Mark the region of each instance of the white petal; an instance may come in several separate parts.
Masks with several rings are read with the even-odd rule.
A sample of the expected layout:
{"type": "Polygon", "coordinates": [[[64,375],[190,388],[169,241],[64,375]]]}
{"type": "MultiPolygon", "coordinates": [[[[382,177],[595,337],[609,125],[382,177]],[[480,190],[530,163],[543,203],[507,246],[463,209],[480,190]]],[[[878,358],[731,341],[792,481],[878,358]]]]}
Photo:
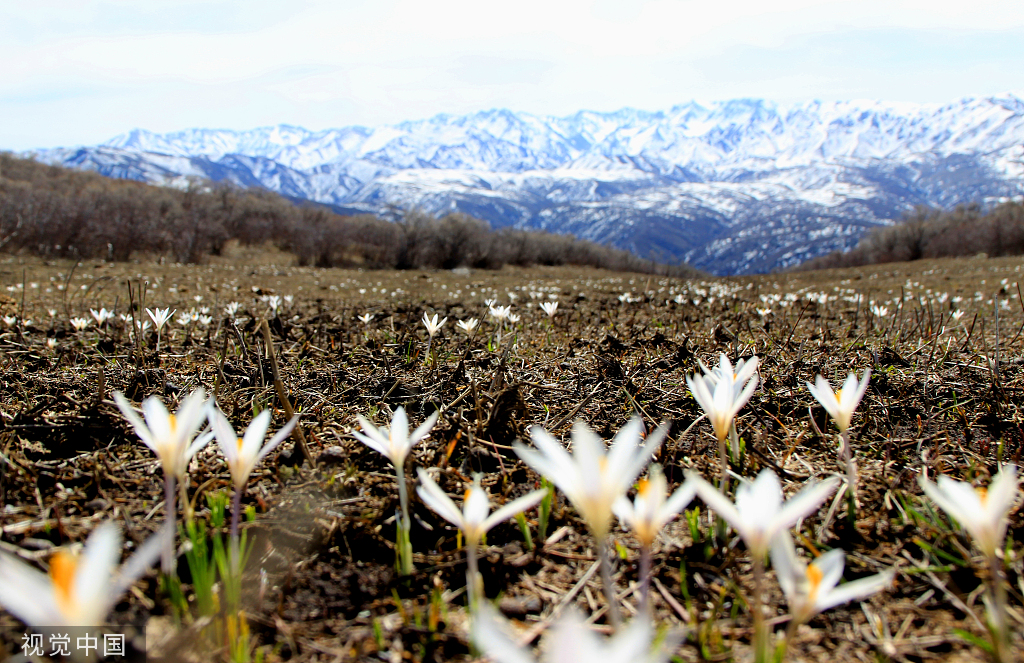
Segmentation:
{"type": "Polygon", "coordinates": [[[389,430],[390,444],[394,452],[400,452],[403,460],[411,446],[409,442],[409,427],[407,414],[403,406],[399,406],[395,411],[392,418],[389,430]]]}
{"type": "Polygon", "coordinates": [[[797,596],[798,590],[806,575],[806,569],[804,564],[797,556],[792,539],[787,531],[782,531],[772,540],[771,553],[772,565],[775,571],[777,580],[792,608],[792,604],[801,598],[797,596]]]}
{"type": "Polygon", "coordinates": [[[894,571],[888,571],[840,585],[824,596],[820,596],[815,606],[819,612],[850,601],[859,600],[884,589],[893,581],[894,571]]]}
{"type": "Polygon", "coordinates": [[[417,488],[417,493],[425,504],[439,515],[461,529],[465,529],[465,522],[462,512],[455,504],[422,468],[417,468],[420,484],[417,488]]]}
{"type": "Polygon", "coordinates": [[[1015,465],[1009,464],[1003,467],[992,481],[989,487],[987,500],[989,509],[1003,516],[1010,510],[1016,500],[1018,492],[1018,479],[1015,465]]]}
{"type": "Polygon", "coordinates": [[[48,575],[39,571],[8,553],[0,551],[0,605],[30,626],[57,626],[65,624],[65,618],[57,606],[53,585],[48,575]]]}
{"type": "Polygon", "coordinates": [[[409,448],[414,446],[423,439],[427,437],[439,418],[439,412],[435,410],[429,418],[422,424],[416,428],[409,439],[409,448]]]}
{"type": "Polygon", "coordinates": [[[106,522],[97,527],[88,538],[74,577],[74,595],[82,608],[93,607],[92,614],[82,614],[89,621],[93,621],[97,624],[104,621],[109,604],[110,586],[113,572],[120,559],[121,551],[121,535],[118,527],[111,522],[106,522]]]}
{"type": "Polygon", "coordinates": [[[667,500],[661,508],[662,518],[666,521],[678,514],[687,506],[691,503],[696,494],[696,488],[692,482],[686,481],[667,500]]]}
{"type": "Polygon", "coordinates": [[[701,498],[705,505],[727,521],[731,525],[743,536],[749,533],[749,529],[746,523],[731,501],[700,476],[688,471],[687,474],[688,480],[692,483],[697,495],[701,498]]]}
{"type": "Polygon", "coordinates": [[[234,464],[238,459],[238,451],[237,436],[233,428],[227,418],[219,409],[212,408],[208,416],[211,427],[215,435],[222,452],[230,465],[234,464]]]}
{"type": "Polygon", "coordinates": [[[505,620],[499,614],[487,601],[481,601],[477,608],[476,613],[472,616],[471,631],[473,641],[478,648],[497,663],[535,663],[531,655],[519,647],[507,632],[505,620]]]}
{"type": "Polygon", "coordinates": [[[256,457],[256,464],[278,446],[282,442],[289,437],[300,419],[297,413],[269,440],[259,452],[256,457]]]}
{"type": "Polygon", "coordinates": [[[809,485],[785,502],[768,529],[767,536],[771,536],[780,529],[787,529],[801,519],[816,511],[825,499],[837,489],[840,480],[834,476],[815,484],[809,485]]]}
{"type": "Polygon", "coordinates": [[[131,424],[140,438],[148,446],[156,452],[156,443],[151,432],[146,424],[126,398],[118,391],[113,391],[114,400],[122,414],[131,424]]]}
{"type": "Polygon", "coordinates": [[[271,422],[272,414],[269,408],[260,412],[250,423],[247,427],[243,437],[242,447],[240,451],[241,460],[248,464],[252,464],[264,440],[267,431],[271,422]]]}
{"type": "Polygon", "coordinates": [[[832,591],[842,579],[845,565],[845,552],[841,549],[836,548],[823,554],[811,563],[821,572],[822,576],[820,582],[818,596],[832,591]]]}
{"type": "Polygon", "coordinates": [[[165,406],[159,398],[155,396],[151,396],[142,401],[142,407],[148,427],[156,441],[161,446],[167,442],[172,435],[172,427],[170,422],[169,413],[165,406]]]}
{"type": "Polygon", "coordinates": [[[513,517],[517,514],[527,510],[540,503],[548,492],[545,490],[537,490],[514,500],[504,505],[492,513],[483,523],[482,527],[485,532],[488,531],[496,525],[513,517]]]}

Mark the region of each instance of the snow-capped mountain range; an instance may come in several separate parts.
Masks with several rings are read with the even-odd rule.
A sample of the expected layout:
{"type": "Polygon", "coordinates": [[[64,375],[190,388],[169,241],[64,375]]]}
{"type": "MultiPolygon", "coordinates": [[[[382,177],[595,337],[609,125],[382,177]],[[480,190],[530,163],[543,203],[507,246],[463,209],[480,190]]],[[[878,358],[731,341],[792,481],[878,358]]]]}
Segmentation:
{"type": "Polygon", "coordinates": [[[195,177],[268,188],[287,196],[329,204],[343,211],[380,213],[397,208],[418,208],[438,215],[454,209],[481,218],[498,227],[542,228],[607,243],[665,262],[683,261],[720,275],[781,269],[823,253],[852,246],[867,228],[890,222],[917,205],[947,207],[970,202],[990,203],[1024,194],[1024,98],[1009,94],[932,105],[878,102],[812,102],[786,106],[752,98],[704,104],[692,102],[659,113],[628,109],[607,113],[583,111],[564,118],[496,110],[368,128],[356,126],[318,131],[283,125],[243,131],[196,129],[158,135],[138,128],[97,146],[34,151],[39,160],[147,182],[180,185],[195,177]]]}

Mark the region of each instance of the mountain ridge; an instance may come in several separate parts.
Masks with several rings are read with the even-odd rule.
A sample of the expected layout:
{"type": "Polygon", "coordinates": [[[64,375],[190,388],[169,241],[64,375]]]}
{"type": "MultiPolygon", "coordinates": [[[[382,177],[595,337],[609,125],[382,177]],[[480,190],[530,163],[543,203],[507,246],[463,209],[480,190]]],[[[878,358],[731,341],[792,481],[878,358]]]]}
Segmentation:
{"type": "Polygon", "coordinates": [[[162,134],[135,128],[97,146],[36,151],[39,160],[98,171],[105,174],[180,186],[195,177],[268,188],[288,196],[371,213],[415,207],[437,215],[456,210],[477,216],[497,227],[510,226],[566,232],[669,262],[685,261],[713,273],[727,274],[784,268],[814,256],[851,247],[867,228],[889,223],[917,205],[948,207],[967,202],[991,202],[1024,194],[1024,100],[1015,93],[980,98],[970,97],[942,104],[869,101],[809,102],[785,105],[753,98],[706,103],[688,102],[661,112],[627,108],[611,112],[581,111],[561,117],[494,109],[462,115],[447,114],[375,127],[352,126],[314,131],[286,124],[246,130],[190,129],[162,134]]]}

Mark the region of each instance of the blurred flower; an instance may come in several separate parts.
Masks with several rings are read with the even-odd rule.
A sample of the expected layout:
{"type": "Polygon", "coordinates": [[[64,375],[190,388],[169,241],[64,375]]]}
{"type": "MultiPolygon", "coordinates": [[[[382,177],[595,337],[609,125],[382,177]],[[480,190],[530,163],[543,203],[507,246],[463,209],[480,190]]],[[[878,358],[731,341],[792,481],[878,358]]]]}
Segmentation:
{"type": "Polygon", "coordinates": [[[870,309],[873,314],[878,317],[886,317],[888,313],[888,308],[884,306],[875,305],[871,305],[870,309]]]}
{"type": "Polygon", "coordinates": [[[88,327],[90,323],[88,319],[81,317],[73,317],[70,319],[70,323],[75,330],[79,332],[83,331],[88,327]]]}
{"type": "Polygon", "coordinates": [[[508,318],[511,312],[511,306],[497,306],[489,306],[489,314],[497,320],[502,321],[508,318]]]}
{"type": "Polygon", "coordinates": [[[108,320],[114,318],[114,313],[102,307],[100,310],[90,309],[90,313],[98,325],[101,326],[108,320]]]}
{"type": "Polygon", "coordinates": [[[549,301],[547,302],[541,302],[539,305],[542,310],[546,313],[549,318],[553,317],[558,307],[558,301],[549,301]]]}
{"type": "Polygon", "coordinates": [[[797,556],[793,542],[787,531],[781,531],[774,539],[771,550],[771,557],[778,581],[788,601],[791,618],[799,624],[806,622],[819,613],[847,602],[862,599],[883,589],[891,583],[894,577],[894,571],[888,571],[839,585],[843,575],[845,553],[840,549],[833,549],[821,555],[807,565],[797,556]]]}
{"type": "Polygon", "coordinates": [[[362,315],[357,316],[357,320],[358,319],[365,324],[369,324],[372,320],[375,314],[367,313],[362,315]]]}
{"type": "Polygon", "coordinates": [[[477,327],[479,322],[477,318],[471,318],[465,321],[461,320],[457,321],[456,325],[466,333],[471,335],[477,327]]]}
{"type": "MultiPolygon", "coordinates": [[[[545,638],[542,646],[544,663],[569,663],[599,661],[603,663],[661,663],[669,660],[679,641],[676,633],[659,640],[652,623],[647,617],[637,617],[627,628],[608,638],[599,637],[571,607],[554,625],[545,638]]],[[[517,644],[509,634],[504,620],[490,604],[482,601],[472,618],[471,631],[472,640],[479,649],[497,663],[532,663],[538,660],[517,644]]]]}
{"type": "Polygon", "coordinates": [[[117,526],[110,521],[100,525],[91,533],[80,555],[61,549],[49,559],[49,574],[44,574],[8,553],[0,550],[0,604],[28,625],[35,627],[94,627],[103,625],[110,611],[134,582],[149,569],[165,546],[166,529],[151,536],[115,574],[115,569],[122,550],[122,540],[117,526]]]}
{"type": "Polygon", "coordinates": [[[1016,466],[1010,464],[1002,467],[988,488],[974,488],[971,484],[941,476],[933,483],[923,474],[919,476],[919,483],[925,494],[965,528],[971,535],[980,550],[987,556],[992,556],[1002,544],[1008,524],[1007,514],[1016,500],[1018,489],[1016,466]]]}
{"type": "Polygon", "coordinates": [[[394,411],[390,428],[379,428],[361,415],[357,415],[357,419],[363,428],[363,432],[353,431],[353,435],[359,440],[371,448],[386,456],[396,467],[403,466],[407,455],[413,446],[428,436],[430,431],[436,423],[439,415],[436,411],[410,435],[408,420],[404,407],[400,406],[394,411]]]}
{"type": "Polygon", "coordinates": [[[853,413],[866,392],[871,371],[866,368],[859,382],[854,372],[849,373],[842,388],[835,394],[830,385],[821,375],[817,375],[815,384],[806,383],[808,390],[828,412],[836,424],[842,434],[849,428],[853,413]]]}

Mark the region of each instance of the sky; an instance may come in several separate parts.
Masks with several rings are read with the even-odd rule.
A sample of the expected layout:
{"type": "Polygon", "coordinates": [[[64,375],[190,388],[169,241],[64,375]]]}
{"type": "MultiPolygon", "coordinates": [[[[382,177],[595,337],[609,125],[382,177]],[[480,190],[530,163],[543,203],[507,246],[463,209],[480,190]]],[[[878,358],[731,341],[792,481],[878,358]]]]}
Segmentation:
{"type": "Polygon", "coordinates": [[[195,127],[241,129],[287,123],[315,130],[358,124],[368,126],[497,108],[564,116],[578,110],[665,109],[691,100],[711,101],[753,96],[786,103],[860,99],[942,103],[965,97],[1024,91],[1024,3],[1020,0],[677,0],[471,0],[212,0],[5,0],[0,7],[0,150],[96,144],[137,127],[161,133],[195,127]]]}

